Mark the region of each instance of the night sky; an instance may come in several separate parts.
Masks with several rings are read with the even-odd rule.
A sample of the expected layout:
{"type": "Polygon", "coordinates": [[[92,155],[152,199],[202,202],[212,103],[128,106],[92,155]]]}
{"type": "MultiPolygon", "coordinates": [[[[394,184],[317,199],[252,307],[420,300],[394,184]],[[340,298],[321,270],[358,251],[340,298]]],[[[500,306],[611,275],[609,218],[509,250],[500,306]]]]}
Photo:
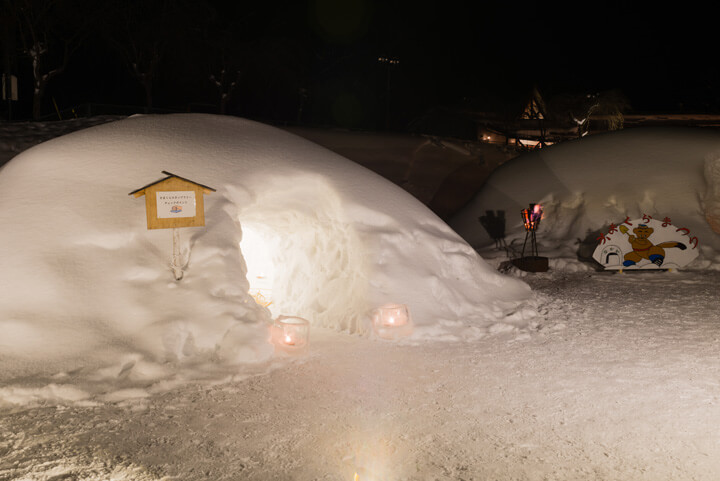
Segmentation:
{"type": "MultiPolygon", "coordinates": [[[[43,115],[53,116],[55,100],[61,110],[84,103],[145,106],[145,94],[117,46],[129,37],[165,43],[152,88],[153,107],[161,110],[219,112],[219,93],[208,78],[225,64],[227,71],[237,72],[237,86],[226,106],[226,113],[270,122],[384,130],[407,130],[420,119],[447,110],[516,110],[527,98],[535,85],[546,99],[561,94],[582,94],[617,89],[627,97],[633,112],[720,112],[720,82],[711,13],[685,4],[663,9],[622,2],[547,7],[546,3],[418,1],[410,9],[406,3],[359,0],[326,0],[258,3],[203,0],[106,0],[98,12],[82,0],[64,0],[76,7],[75,20],[66,21],[54,40],[67,35],[67,27],[85,31],[64,73],[50,82],[42,106],[43,115]],[[151,5],[138,10],[123,25],[123,10],[128,5],[151,5]]],[[[16,116],[31,116],[30,62],[19,54],[14,66],[21,83],[22,100],[15,108],[16,116]]]]}

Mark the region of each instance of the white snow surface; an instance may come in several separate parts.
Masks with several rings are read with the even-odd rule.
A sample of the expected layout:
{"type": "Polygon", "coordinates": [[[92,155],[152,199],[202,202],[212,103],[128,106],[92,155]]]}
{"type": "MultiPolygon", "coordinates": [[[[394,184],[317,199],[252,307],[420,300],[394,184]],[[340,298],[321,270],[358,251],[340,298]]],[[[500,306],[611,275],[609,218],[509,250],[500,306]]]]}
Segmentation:
{"type": "Polygon", "coordinates": [[[626,217],[639,218],[646,214],[658,219],[670,218],[674,226],[689,228],[691,235],[699,239],[700,256],[688,267],[719,269],[720,228],[720,135],[716,130],[704,129],[655,127],[629,129],[591,136],[566,142],[518,156],[495,170],[482,187],[473,201],[451,219],[450,225],[472,245],[481,250],[492,242],[477,220],[488,210],[505,210],[507,242],[517,251],[521,247],[525,236],[519,212],[531,203],[541,203],[545,212],[537,235],[541,254],[557,259],[559,251],[564,251],[564,257],[572,256],[578,251],[578,239],[595,241],[599,231],[606,232],[611,223],[619,225],[626,217]]]}
{"type": "MultiPolygon", "coordinates": [[[[40,144],[15,157],[0,170],[0,221],[5,227],[0,233],[0,288],[4,297],[0,310],[2,380],[38,375],[75,377],[106,385],[119,378],[146,391],[160,389],[167,381],[224,376],[242,371],[238,365],[266,362],[274,353],[268,338],[268,323],[279,314],[307,318],[311,325],[368,336],[370,312],[388,302],[407,304],[415,327],[410,343],[425,339],[468,340],[484,337],[499,325],[511,330],[529,329],[535,316],[531,291],[522,281],[498,273],[481,259],[456,233],[409,194],[372,172],[317,145],[276,128],[243,119],[207,115],[181,114],[160,116],[136,116],[75,132],[40,144]],[[147,230],[144,200],[127,194],[163,177],[163,170],[217,189],[205,197],[206,227],[181,229],[182,252],[186,263],[184,279],[176,282],[169,268],[172,246],[172,230],[147,230]],[[272,313],[250,298],[245,262],[258,252],[240,252],[242,233],[251,230],[262,239],[272,263],[272,313]]],[[[1,391],[0,402],[20,404],[35,398],[82,399],[70,380],[51,388],[1,391]]]]}
{"type": "MultiPolygon", "coordinates": [[[[77,393],[61,392],[55,385],[56,399],[7,406],[0,417],[0,479],[38,481],[63,479],[168,481],[173,480],[355,480],[407,480],[652,481],[716,481],[720,475],[720,382],[718,299],[720,271],[696,271],[620,274],[554,271],[526,277],[536,292],[546,297],[537,330],[523,334],[501,333],[471,342],[400,344],[325,330],[315,331],[310,352],[304,357],[276,359],[275,368],[260,375],[230,379],[223,382],[185,384],[157,393],[130,391],[77,401],[77,393]]],[[[16,390],[16,396],[31,396],[30,389],[16,390]]]]}
{"type": "MultiPolygon", "coordinates": [[[[108,364],[71,350],[68,354],[80,366],[73,370],[47,364],[42,353],[30,348],[18,358],[3,340],[0,361],[5,374],[0,383],[0,480],[46,481],[59,479],[168,481],[173,480],[400,480],[707,481],[720,479],[720,314],[720,274],[712,236],[703,234],[703,259],[682,270],[625,273],[595,271],[577,259],[574,238],[589,227],[571,225],[554,245],[546,241],[540,253],[550,256],[551,271],[531,275],[510,268],[508,275],[519,276],[532,287],[533,299],[519,304],[515,316],[502,317],[489,326],[481,320],[474,336],[447,321],[421,324],[459,342],[429,342],[425,336],[399,343],[313,325],[310,348],[304,356],[274,356],[265,361],[228,365],[180,350],[175,361],[158,362],[149,336],[149,352],[138,352],[137,343],[101,342],[97,356],[108,355],[108,364]],[[537,313],[530,322],[522,316],[523,309],[537,313]],[[126,356],[120,367],[112,353],[126,356]]],[[[103,176],[104,186],[129,205],[127,244],[139,237],[152,252],[132,261],[138,252],[111,241],[103,276],[121,278],[134,261],[148,263],[127,283],[142,281],[142,287],[123,286],[120,296],[133,292],[142,300],[125,302],[143,308],[146,317],[160,310],[163,288],[178,291],[197,274],[197,264],[214,273],[223,272],[216,264],[196,263],[196,252],[213,251],[199,234],[194,242],[186,279],[175,284],[167,267],[170,236],[143,230],[141,199],[127,198],[127,192],[144,184],[133,179],[117,181],[103,176]]],[[[662,180],[671,189],[694,189],[698,195],[677,195],[676,214],[698,223],[692,230],[701,236],[700,207],[714,202],[716,190],[700,188],[702,171],[714,171],[712,154],[708,163],[694,156],[693,185],[681,168],[662,180]]],[[[81,262],[72,260],[72,239],[119,238],[113,227],[110,237],[60,233],[58,248],[32,264],[77,286],[81,262]],[[62,277],[52,271],[67,263],[62,277]]],[[[70,328],[82,331],[80,322],[72,322],[73,305],[57,301],[68,293],[37,276],[39,289],[25,295],[26,312],[33,308],[70,320],[70,328]]],[[[209,165],[201,155],[188,177],[219,189],[205,199],[240,211],[256,204],[224,199],[230,175],[202,178],[209,165]]],[[[194,313],[230,306],[226,292],[211,301],[199,293],[218,284],[204,277],[193,282],[198,292],[184,306],[194,313]]],[[[238,345],[249,346],[250,315],[264,319],[268,312],[249,309],[240,323],[238,345]]],[[[650,171],[657,165],[659,151],[638,148],[633,160],[650,171]]],[[[522,207],[531,185],[507,183],[504,192],[522,207]]],[[[712,142],[674,146],[671,141],[663,146],[678,153],[712,150],[712,142]]],[[[482,256],[497,266],[506,258],[506,252],[484,246],[482,256]]],[[[435,268],[430,254],[415,266],[402,266],[407,274],[435,268]]],[[[359,243],[381,229],[366,219],[360,223],[359,243]]],[[[604,176],[604,164],[583,165],[589,179],[604,176]]],[[[620,139],[621,144],[648,133],[629,131],[600,140],[620,139]]],[[[1,322],[9,319],[5,305],[20,291],[4,280],[13,295],[3,296],[1,322]]],[[[607,188],[619,201],[628,200],[627,189],[611,184],[607,188]]],[[[147,159],[140,150],[119,142],[117,149],[147,159]]],[[[541,163],[526,166],[539,180],[547,168],[541,163]]],[[[231,124],[266,132],[267,127],[230,119],[231,124]]],[[[437,221],[417,206],[410,208],[433,227],[437,221]]],[[[588,181],[569,187],[583,193],[595,189],[588,181]]],[[[33,171],[58,172],[47,159],[33,171]]],[[[240,226],[224,230],[230,238],[248,221],[238,213],[240,226]]],[[[227,255],[220,256],[242,274],[227,246],[227,255]]],[[[13,220],[13,227],[30,230],[32,222],[13,220]]],[[[272,134],[274,145],[297,140],[272,134]]],[[[315,156],[325,155],[321,149],[302,143],[315,156]]],[[[109,133],[128,124],[120,122],[105,126],[109,133]]],[[[255,194],[259,180],[250,183],[238,179],[255,194]]],[[[246,306],[241,291],[232,305],[246,306]]],[[[31,329],[31,322],[18,322],[14,328],[31,329]]],[[[28,248],[38,250],[39,240],[28,240],[28,248]]],[[[21,283],[35,276],[21,270],[21,283]]],[[[142,176],[157,177],[157,165],[142,176]]],[[[93,159],[112,158],[108,149],[93,159]]],[[[569,206],[557,211],[572,219],[569,206]]],[[[337,205],[350,205],[343,192],[337,205]]],[[[578,215],[596,208],[590,201],[578,215]]],[[[27,341],[40,342],[30,330],[27,341]]],[[[368,174],[362,182],[380,182],[368,174]]],[[[138,142],[152,129],[137,134],[138,142]]],[[[524,284],[508,283],[511,291],[524,284]]],[[[413,286],[427,282],[428,273],[413,286]]],[[[108,282],[95,275],[91,282],[108,282]]],[[[93,293],[89,282],[80,287],[93,293]]],[[[383,233],[397,235],[389,226],[383,233]]]]}

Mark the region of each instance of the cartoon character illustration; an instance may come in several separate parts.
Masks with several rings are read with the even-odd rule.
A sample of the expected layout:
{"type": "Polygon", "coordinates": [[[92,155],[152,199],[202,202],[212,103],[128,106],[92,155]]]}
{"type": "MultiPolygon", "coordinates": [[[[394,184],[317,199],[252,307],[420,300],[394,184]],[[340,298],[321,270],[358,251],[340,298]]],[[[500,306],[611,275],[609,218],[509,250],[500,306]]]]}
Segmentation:
{"type": "Polygon", "coordinates": [[[631,231],[636,235],[627,234],[629,229],[624,225],[620,225],[619,229],[622,233],[627,235],[633,250],[624,256],[623,266],[628,267],[636,264],[645,258],[659,267],[663,264],[665,257],[665,248],[678,248],[683,251],[687,248],[685,244],[678,242],[671,241],[655,245],[648,239],[654,231],[654,229],[645,224],[640,224],[631,231]]]}
{"type": "Polygon", "coordinates": [[[182,212],[182,206],[178,205],[173,205],[170,211],[172,213],[178,213],[182,212]]]}

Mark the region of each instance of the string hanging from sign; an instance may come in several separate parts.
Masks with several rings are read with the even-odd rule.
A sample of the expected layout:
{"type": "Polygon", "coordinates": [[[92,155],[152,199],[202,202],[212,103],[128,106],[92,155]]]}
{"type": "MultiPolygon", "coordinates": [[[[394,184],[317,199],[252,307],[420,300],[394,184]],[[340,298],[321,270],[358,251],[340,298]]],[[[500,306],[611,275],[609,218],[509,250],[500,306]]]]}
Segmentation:
{"type": "Polygon", "coordinates": [[[180,232],[178,228],[173,228],[173,251],[172,255],[171,268],[175,277],[178,281],[182,279],[184,275],[184,269],[186,262],[182,258],[180,247],[180,232]]]}

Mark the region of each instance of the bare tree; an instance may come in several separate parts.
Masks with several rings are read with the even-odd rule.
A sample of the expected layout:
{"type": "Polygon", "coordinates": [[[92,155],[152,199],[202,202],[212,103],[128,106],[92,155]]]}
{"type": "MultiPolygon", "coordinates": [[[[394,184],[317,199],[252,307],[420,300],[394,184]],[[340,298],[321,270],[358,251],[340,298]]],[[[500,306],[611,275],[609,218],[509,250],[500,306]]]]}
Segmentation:
{"type": "Polygon", "coordinates": [[[624,113],[630,108],[629,101],[619,90],[609,90],[596,93],[561,94],[554,97],[548,102],[548,114],[556,121],[562,123],[568,123],[574,126],[577,130],[578,137],[582,137],[588,134],[591,116],[602,117],[608,124],[608,130],[615,130],[622,129],[623,125],[624,113]]]}
{"type": "Polygon", "coordinates": [[[153,88],[158,76],[163,60],[168,49],[178,44],[184,32],[192,21],[193,10],[192,5],[184,0],[116,0],[112,7],[113,20],[105,34],[110,43],[123,57],[130,71],[142,86],[144,92],[146,112],[153,108],[153,88]]]}
{"type": "Polygon", "coordinates": [[[227,106],[236,90],[241,76],[241,64],[246,61],[246,43],[241,34],[247,31],[253,16],[244,11],[232,10],[238,6],[230,6],[230,12],[226,11],[227,4],[224,9],[217,6],[210,6],[206,11],[206,23],[201,30],[202,42],[205,49],[209,73],[209,80],[216,89],[218,96],[218,107],[221,114],[226,114],[227,106]]]}
{"type": "Polygon", "coordinates": [[[16,60],[17,56],[16,41],[16,32],[17,26],[15,21],[9,14],[11,10],[11,6],[9,0],[3,0],[0,4],[2,7],[2,11],[8,14],[0,16],[0,27],[2,31],[3,78],[4,84],[3,96],[7,99],[7,119],[12,120],[12,82],[10,75],[16,72],[17,64],[16,60]]]}
{"type": "MultiPolygon", "coordinates": [[[[216,86],[220,96],[219,103],[219,113],[225,115],[227,104],[231,97],[237,85],[237,82],[240,76],[240,71],[238,70],[234,72],[228,72],[223,66],[220,71],[219,75],[211,74],[210,77],[210,81],[216,86]]],[[[223,64],[227,64],[224,61],[223,64]]]]}
{"type": "Polygon", "coordinates": [[[87,7],[76,2],[55,0],[4,0],[4,6],[9,15],[15,19],[23,53],[31,59],[33,79],[33,118],[38,119],[41,115],[42,98],[50,81],[65,71],[72,52],[79,46],[87,31],[78,23],[89,16],[72,15],[76,8],[87,7]]]}

